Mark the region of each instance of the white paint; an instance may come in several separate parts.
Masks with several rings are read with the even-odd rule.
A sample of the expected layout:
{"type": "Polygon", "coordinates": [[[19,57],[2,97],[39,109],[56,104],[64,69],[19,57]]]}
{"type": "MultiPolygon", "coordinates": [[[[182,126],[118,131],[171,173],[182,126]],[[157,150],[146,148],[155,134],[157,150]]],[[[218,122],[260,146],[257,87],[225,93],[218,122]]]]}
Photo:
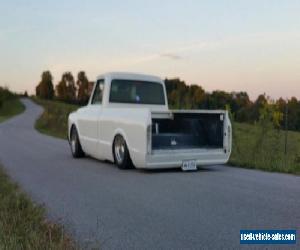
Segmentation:
{"type": "Polygon", "coordinates": [[[113,161],[112,147],[115,136],[118,134],[122,135],[126,142],[129,150],[132,161],[137,168],[155,168],[180,167],[184,160],[194,159],[199,164],[215,164],[226,163],[229,159],[231,148],[231,133],[228,133],[228,127],[231,127],[227,112],[222,110],[181,110],[169,111],[165,86],[163,81],[158,77],[146,75],[127,73],[110,73],[98,76],[97,80],[102,79],[105,81],[102,104],[91,104],[93,93],[87,106],[79,109],[69,115],[68,124],[70,133],[72,125],[76,126],[81,144],[84,151],[89,155],[101,160],[109,160],[113,161]],[[206,149],[196,150],[166,150],[162,152],[148,150],[147,131],[147,127],[151,125],[152,121],[152,117],[172,117],[174,113],[187,113],[219,113],[223,114],[225,119],[224,126],[224,150],[218,150],[218,151],[206,149]],[[110,87],[112,79],[135,80],[157,82],[163,85],[165,100],[165,105],[126,104],[110,103],[109,100],[110,87]]]}

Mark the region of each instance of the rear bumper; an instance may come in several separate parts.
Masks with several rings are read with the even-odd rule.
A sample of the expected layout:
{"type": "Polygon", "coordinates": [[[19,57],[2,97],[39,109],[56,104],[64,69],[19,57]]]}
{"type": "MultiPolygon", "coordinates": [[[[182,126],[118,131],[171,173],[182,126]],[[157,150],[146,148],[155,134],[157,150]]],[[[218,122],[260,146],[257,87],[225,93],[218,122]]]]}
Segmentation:
{"type": "Polygon", "coordinates": [[[225,153],[223,149],[199,149],[197,150],[156,150],[151,153],[153,154],[147,154],[145,160],[144,168],[149,169],[168,168],[172,168],[181,167],[182,161],[187,160],[196,160],[197,165],[210,165],[223,164],[227,163],[231,153],[225,153]]]}

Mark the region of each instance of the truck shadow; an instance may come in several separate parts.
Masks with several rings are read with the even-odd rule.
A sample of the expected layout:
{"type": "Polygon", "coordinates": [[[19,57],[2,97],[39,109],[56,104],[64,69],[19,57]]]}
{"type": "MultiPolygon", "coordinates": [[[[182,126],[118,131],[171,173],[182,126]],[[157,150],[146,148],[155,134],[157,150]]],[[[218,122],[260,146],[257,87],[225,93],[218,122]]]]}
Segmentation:
{"type": "Polygon", "coordinates": [[[157,169],[139,169],[135,168],[123,170],[118,168],[114,163],[108,160],[103,160],[105,161],[95,159],[89,156],[88,156],[84,159],[88,159],[93,162],[93,161],[103,163],[101,166],[101,167],[105,167],[117,169],[120,171],[132,171],[141,173],[146,174],[154,174],[173,173],[192,174],[204,172],[218,172],[222,171],[222,169],[215,166],[199,166],[196,171],[182,171],[181,168],[177,168],[157,169]]]}
{"type": "Polygon", "coordinates": [[[197,167],[199,168],[195,171],[182,171],[181,168],[177,168],[161,169],[133,169],[142,173],[149,174],[169,173],[177,173],[188,174],[192,174],[204,172],[218,172],[221,170],[213,167],[209,167],[201,166],[202,167],[197,167]]]}

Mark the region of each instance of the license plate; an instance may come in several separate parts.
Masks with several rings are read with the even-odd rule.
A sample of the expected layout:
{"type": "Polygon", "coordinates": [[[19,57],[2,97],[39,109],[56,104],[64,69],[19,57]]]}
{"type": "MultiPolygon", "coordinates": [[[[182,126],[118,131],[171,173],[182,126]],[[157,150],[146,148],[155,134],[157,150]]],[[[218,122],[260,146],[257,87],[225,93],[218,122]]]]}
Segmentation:
{"type": "Polygon", "coordinates": [[[183,171],[188,171],[197,170],[197,165],[195,160],[186,160],[188,161],[183,161],[182,163],[182,167],[181,167],[183,171]]]}

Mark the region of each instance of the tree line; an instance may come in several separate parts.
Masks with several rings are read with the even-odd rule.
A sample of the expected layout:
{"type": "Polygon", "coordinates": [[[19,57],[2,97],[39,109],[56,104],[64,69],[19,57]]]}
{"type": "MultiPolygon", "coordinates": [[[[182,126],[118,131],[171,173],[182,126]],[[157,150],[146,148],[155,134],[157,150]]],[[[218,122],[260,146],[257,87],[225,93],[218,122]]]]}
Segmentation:
{"type": "Polygon", "coordinates": [[[16,98],[17,98],[16,94],[12,93],[7,87],[1,87],[0,85],[0,108],[1,108],[4,102],[8,100],[10,100],[16,98]]]}
{"type": "Polygon", "coordinates": [[[295,97],[285,100],[281,98],[274,100],[264,94],[259,95],[255,101],[251,101],[247,92],[242,91],[240,92],[229,92],[218,90],[207,92],[199,85],[188,85],[183,81],[179,79],[165,79],[165,82],[168,95],[168,101],[171,108],[180,109],[229,109],[233,115],[234,121],[241,122],[254,123],[259,121],[262,117],[260,116],[269,116],[276,128],[285,128],[292,130],[300,131],[300,101],[295,97]]]}
{"type": "Polygon", "coordinates": [[[90,87],[94,84],[89,81],[84,71],[80,71],[77,75],[77,79],[75,82],[75,79],[71,72],[66,72],[63,74],[61,79],[55,87],[53,81],[53,77],[50,71],[44,71],[41,76],[41,80],[36,87],[36,96],[40,98],[49,100],[56,99],[64,102],[82,105],[86,104],[88,101],[90,93],[90,87]]]}
{"type": "MultiPolygon", "coordinates": [[[[295,97],[285,100],[281,98],[277,100],[272,100],[264,94],[259,95],[255,101],[251,101],[247,92],[229,92],[218,90],[210,92],[205,91],[201,86],[193,84],[189,85],[178,78],[173,79],[165,79],[166,88],[168,97],[169,106],[173,109],[230,109],[236,122],[241,122],[254,123],[260,120],[263,113],[262,110],[268,110],[274,120],[274,124],[279,128],[286,128],[286,123],[288,129],[300,131],[300,101],[295,97]]],[[[84,71],[79,71],[76,82],[71,72],[65,72],[56,86],[54,88],[53,78],[49,70],[42,73],[41,80],[36,88],[36,95],[41,98],[48,99],[56,99],[65,102],[83,105],[87,103],[93,83],[89,81],[84,71]]]]}

